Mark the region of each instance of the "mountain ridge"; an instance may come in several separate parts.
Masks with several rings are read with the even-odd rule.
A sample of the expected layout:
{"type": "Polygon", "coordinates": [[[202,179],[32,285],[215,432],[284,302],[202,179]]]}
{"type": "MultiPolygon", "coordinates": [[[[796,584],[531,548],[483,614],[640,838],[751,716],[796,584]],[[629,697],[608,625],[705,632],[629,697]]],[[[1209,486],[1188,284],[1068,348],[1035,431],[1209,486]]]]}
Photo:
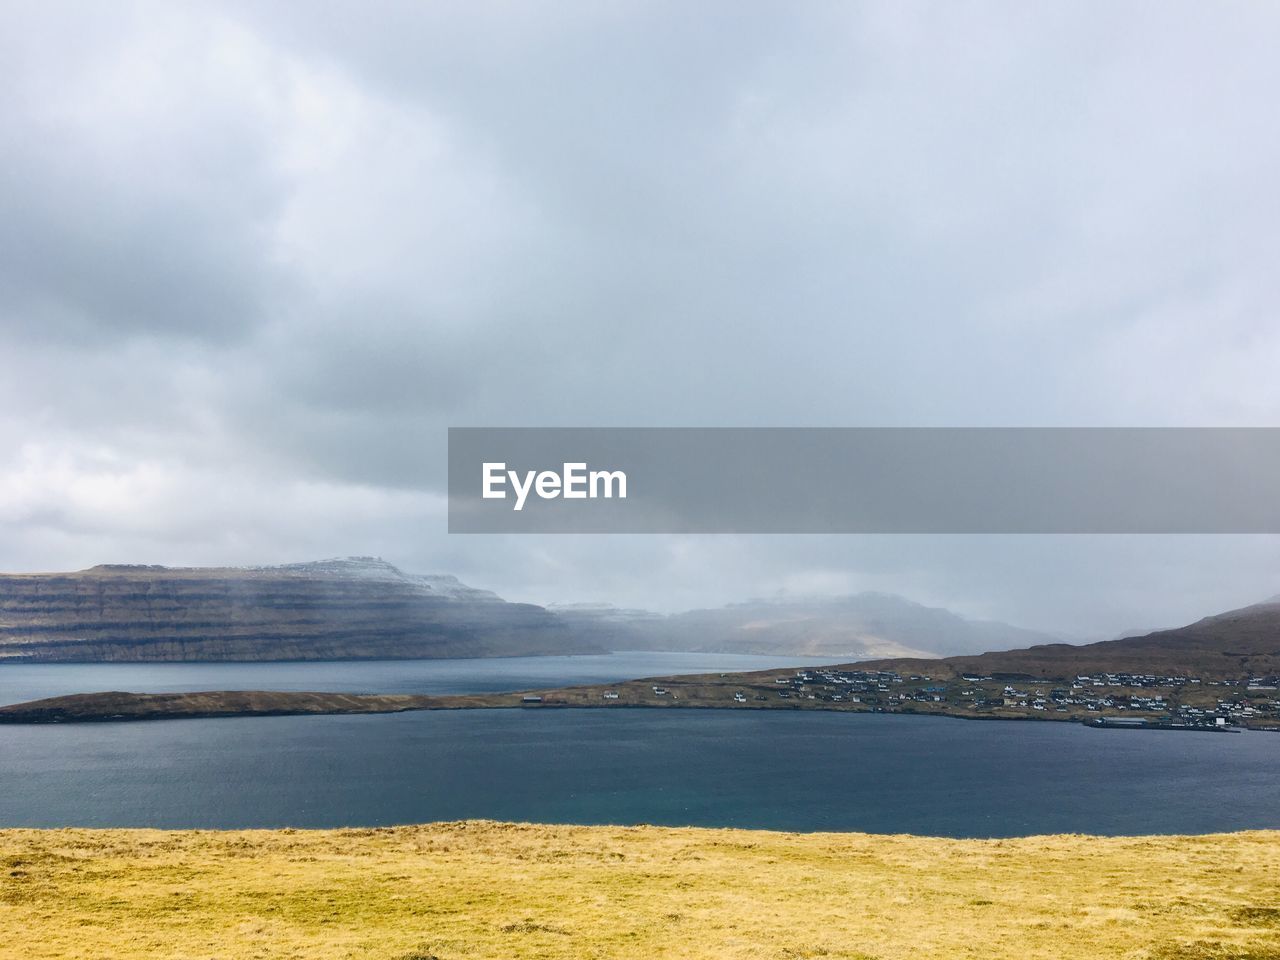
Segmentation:
{"type": "Polygon", "coordinates": [[[784,595],[671,614],[588,603],[547,605],[508,602],[492,591],[471,587],[453,575],[408,574],[382,558],[362,556],[272,565],[208,567],[171,567],[142,564],[102,564],[70,573],[0,574],[0,661],[221,661],[454,658],[576,654],[626,650],[817,657],[832,663],[898,664],[914,669],[1042,676],[1099,670],[1193,672],[1215,675],[1249,669],[1261,675],[1280,673],[1280,599],[1273,598],[1172,629],[1078,645],[1056,636],[995,621],[970,619],[893,594],[869,591],[834,597],[784,595]]]}
{"type": "Polygon", "coordinates": [[[451,576],[409,575],[378,557],[353,557],[275,566],[201,568],[109,563],[66,574],[0,574],[0,659],[11,661],[224,661],[446,658],[591,653],[604,652],[540,606],[506,602],[491,592],[469,587],[451,576]]]}
{"type": "Polygon", "coordinates": [[[881,658],[862,662],[862,666],[910,670],[928,669],[937,673],[1024,676],[1039,679],[1068,679],[1074,676],[1104,673],[1123,673],[1231,679],[1250,676],[1269,677],[1280,675],[1280,599],[1275,598],[1205,617],[1181,627],[1156,630],[1140,636],[1124,637],[1080,645],[1060,643],[1036,645],[1025,648],[932,660],[908,658],[881,658]]]}
{"type": "Polygon", "coordinates": [[[970,620],[944,608],[927,606],[894,594],[870,591],[833,597],[790,596],[742,601],[719,607],[664,614],[597,604],[562,604],[548,608],[584,629],[595,629],[613,649],[665,650],[710,653],[747,653],[795,655],[842,658],[943,656],[1038,642],[1060,642],[1061,637],[996,621],[970,620]]]}

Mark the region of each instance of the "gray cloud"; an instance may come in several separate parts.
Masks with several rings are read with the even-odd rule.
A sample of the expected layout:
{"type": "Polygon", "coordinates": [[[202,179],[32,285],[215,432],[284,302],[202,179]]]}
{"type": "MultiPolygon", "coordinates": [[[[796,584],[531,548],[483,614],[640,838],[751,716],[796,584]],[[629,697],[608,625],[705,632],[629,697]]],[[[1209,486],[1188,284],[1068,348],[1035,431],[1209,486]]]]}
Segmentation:
{"type": "Polygon", "coordinates": [[[5,213],[0,242],[0,320],[12,337],[53,337],[74,346],[144,335],[176,335],[220,340],[245,333],[268,314],[278,280],[269,258],[268,239],[286,185],[270,168],[270,132],[253,106],[252,78],[228,79],[213,38],[122,8],[118,19],[87,5],[45,18],[32,11],[11,10],[4,41],[5,82],[0,97],[4,162],[0,177],[5,213]]]}
{"type": "Polygon", "coordinates": [[[1280,136],[1267,120],[1280,72],[1269,46],[1280,16],[1267,6],[1123,3],[1102,10],[1071,4],[722,4],[361,4],[158,4],[50,4],[4,11],[0,63],[0,566],[56,568],[104,561],[255,562],[339,553],[379,553],[416,569],[447,569],[521,599],[610,599],[668,609],[785,589],[893,589],[980,615],[1093,633],[1174,621],[1274,592],[1277,545],[1269,539],[939,538],[452,538],[442,532],[444,429],[450,425],[1274,425],[1280,404],[1277,278],[1280,136]]]}

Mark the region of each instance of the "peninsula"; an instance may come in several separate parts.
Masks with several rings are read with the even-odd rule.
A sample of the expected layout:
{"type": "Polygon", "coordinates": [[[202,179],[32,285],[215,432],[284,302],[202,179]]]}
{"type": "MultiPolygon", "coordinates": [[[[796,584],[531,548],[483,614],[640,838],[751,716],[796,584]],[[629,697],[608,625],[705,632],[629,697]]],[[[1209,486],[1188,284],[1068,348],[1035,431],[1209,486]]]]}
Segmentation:
{"type": "Polygon", "coordinates": [[[384,713],[441,709],[516,708],[525,709],[600,708],[820,710],[856,713],[905,713],[980,719],[1090,722],[1096,725],[1195,730],[1280,729],[1280,701],[1273,678],[1268,682],[1118,674],[1079,677],[1061,685],[1007,682],[987,676],[939,677],[852,666],[652,678],[608,685],[588,685],[529,691],[444,696],[270,691],[218,691],[187,693],[102,692],[63,696],[0,707],[0,723],[57,723],[323,714],[384,713]]]}

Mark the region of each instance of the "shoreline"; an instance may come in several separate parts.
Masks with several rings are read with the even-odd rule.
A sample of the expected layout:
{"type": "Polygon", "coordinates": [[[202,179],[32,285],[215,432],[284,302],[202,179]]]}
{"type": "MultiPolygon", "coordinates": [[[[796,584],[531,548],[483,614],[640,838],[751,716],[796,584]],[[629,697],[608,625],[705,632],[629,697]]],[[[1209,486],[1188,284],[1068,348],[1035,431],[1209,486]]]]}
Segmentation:
{"type": "Polygon", "coordinates": [[[943,706],[927,710],[911,706],[876,708],[824,701],[780,703],[699,698],[648,700],[601,699],[602,691],[657,683],[676,687],[682,678],[651,678],[603,687],[599,685],[504,693],[443,695],[338,693],[286,691],[210,691],[179,693],[136,693],[115,691],[61,696],[0,706],[0,725],[53,725],[267,717],[357,715],[472,709],[526,710],[605,709],[773,711],[938,717],[970,721],[1074,723],[1094,729],[1217,733],[1280,732],[1276,726],[1178,726],[1152,718],[1137,723],[1121,714],[1084,715],[1080,714],[1048,715],[964,712],[943,706]]]}
{"type": "Polygon", "coordinates": [[[730,825],[669,825],[643,822],[621,823],[587,823],[473,817],[457,819],[428,820],[364,826],[173,827],[157,826],[0,826],[0,843],[16,834],[82,833],[92,835],[115,834],[150,834],[225,837],[236,835],[316,836],[329,834],[353,836],[382,835],[423,831],[455,831],[496,829],[501,831],[548,830],[569,833],[609,832],[636,835],[649,833],[738,834],[816,840],[828,837],[877,841],[924,841],[938,844],[1003,847],[1059,840],[1098,841],[1102,843],[1201,841],[1247,837],[1280,843],[1280,826],[1247,828],[1197,833],[1188,832],[1115,834],[1082,832],[1057,832],[1014,835],[970,836],[900,832],[877,832],[862,830],[799,830],[730,825]]]}

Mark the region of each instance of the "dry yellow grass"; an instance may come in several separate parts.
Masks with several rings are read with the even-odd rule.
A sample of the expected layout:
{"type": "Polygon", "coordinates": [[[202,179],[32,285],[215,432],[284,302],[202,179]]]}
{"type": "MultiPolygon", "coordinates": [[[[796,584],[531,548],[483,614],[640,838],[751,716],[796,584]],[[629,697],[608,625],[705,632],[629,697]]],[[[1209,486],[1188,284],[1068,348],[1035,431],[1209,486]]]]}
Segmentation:
{"type": "Polygon", "coordinates": [[[1258,832],[1199,837],[1113,839],[1067,836],[988,841],[661,828],[589,828],[470,822],[375,830],[217,832],[0,830],[0,956],[3,960],[166,958],[201,960],[377,958],[381,960],[521,958],[985,958],[1148,958],[1166,960],[1280,960],[1280,832],[1258,832]]]}

